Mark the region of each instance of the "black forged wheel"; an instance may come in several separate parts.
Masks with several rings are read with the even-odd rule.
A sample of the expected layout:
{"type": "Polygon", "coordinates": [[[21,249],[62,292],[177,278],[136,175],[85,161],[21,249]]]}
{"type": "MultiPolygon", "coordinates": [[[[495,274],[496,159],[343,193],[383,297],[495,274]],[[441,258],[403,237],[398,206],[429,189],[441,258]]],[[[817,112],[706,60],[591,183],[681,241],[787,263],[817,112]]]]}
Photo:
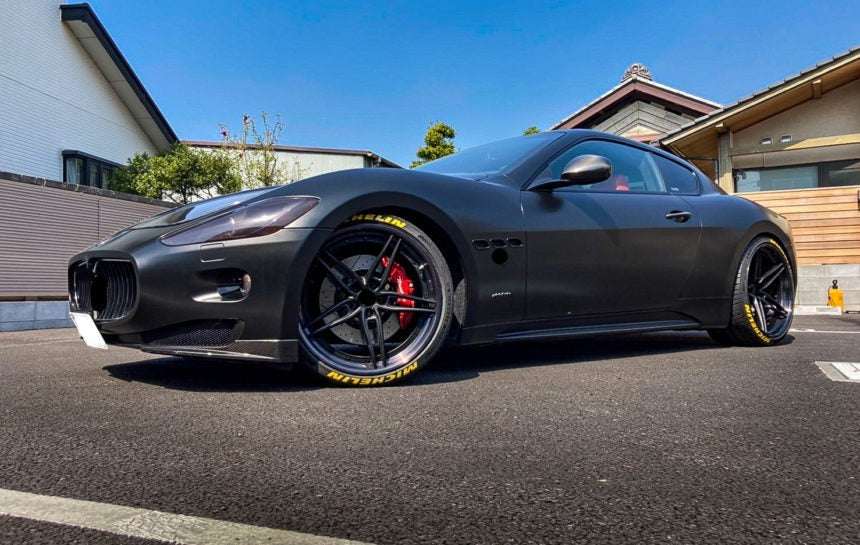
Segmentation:
{"type": "Polygon", "coordinates": [[[441,252],[426,234],[401,218],[385,215],[363,214],[346,227],[336,230],[316,256],[304,282],[300,315],[300,336],[304,360],[313,370],[330,381],[348,385],[377,385],[395,382],[423,367],[437,352],[445,340],[452,313],[452,279],[441,252]]]}
{"type": "Polygon", "coordinates": [[[760,237],[752,241],[742,256],[734,287],[731,320],[727,328],[709,330],[711,337],[719,343],[728,345],[765,346],[778,343],[784,338],[789,330],[793,316],[795,285],[790,262],[782,248],[772,238],[760,237]]]}

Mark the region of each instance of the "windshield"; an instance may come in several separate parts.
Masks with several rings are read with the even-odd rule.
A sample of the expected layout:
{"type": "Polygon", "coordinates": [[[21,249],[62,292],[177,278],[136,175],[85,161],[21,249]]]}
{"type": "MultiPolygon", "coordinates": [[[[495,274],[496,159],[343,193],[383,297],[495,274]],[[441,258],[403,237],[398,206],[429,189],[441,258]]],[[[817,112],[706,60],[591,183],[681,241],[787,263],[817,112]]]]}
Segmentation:
{"type": "Polygon", "coordinates": [[[159,214],[132,227],[134,229],[169,226],[192,220],[209,214],[247,201],[273,189],[269,187],[245,191],[216,197],[188,204],[159,214]]]}
{"type": "Polygon", "coordinates": [[[415,170],[444,174],[474,174],[489,175],[501,173],[513,167],[529,155],[556,139],[562,137],[560,133],[547,132],[507,139],[471,148],[441,158],[416,168],[415,170]]]}

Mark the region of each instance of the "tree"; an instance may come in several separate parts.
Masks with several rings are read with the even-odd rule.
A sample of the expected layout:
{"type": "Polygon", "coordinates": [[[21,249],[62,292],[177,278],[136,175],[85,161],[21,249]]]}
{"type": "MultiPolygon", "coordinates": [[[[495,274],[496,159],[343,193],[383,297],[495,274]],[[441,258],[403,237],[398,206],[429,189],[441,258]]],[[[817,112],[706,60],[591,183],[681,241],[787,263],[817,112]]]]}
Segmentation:
{"type": "Polygon", "coordinates": [[[235,163],[243,188],[266,187],[290,183],[303,177],[304,171],[298,161],[286,165],[279,159],[276,147],[284,126],[279,115],[276,114],[273,122],[266,112],[262,112],[260,118],[261,132],[256,121],[248,114],[243,115],[241,132],[236,135],[231,134],[226,124],[220,124],[223,144],[218,153],[227,157],[235,163]]]}
{"type": "Polygon", "coordinates": [[[430,123],[424,139],[425,146],[419,148],[416,153],[418,160],[412,162],[410,168],[412,168],[445,156],[452,154],[456,151],[453,141],[456,135],[455,130],[450,126],[441,122],[430,123]]]}
{"type": "Polygon", "coordinates": [[[231,193],[241,189],[241,180],[237,174],[235,165],[227,158],[219,154],[191,148],[181,142],[173,145],[169,152],[153,157],[140,152],[128,160],[128,165],[117,169],[110,187],[114,190],[133,193],[152,198],[168,200],[183,204],[221,194],[231,193]]]}
{"type": "Polygon", "coordinates": [[[536,134],[541,132],[539,128],[538,127],[533,125],[523,131],[523,135],[527,135],[536,134]]]}
{"type": "Polygon", "coordinates": [[[116,168],[109,184],[109,189],[125,193],[136,194],[143,194],[138,188],[138,180],[148,172],[151,158],[146,152],[142,153],[137,153],[131,158],[129,158],[127,166],[116,168]]]}

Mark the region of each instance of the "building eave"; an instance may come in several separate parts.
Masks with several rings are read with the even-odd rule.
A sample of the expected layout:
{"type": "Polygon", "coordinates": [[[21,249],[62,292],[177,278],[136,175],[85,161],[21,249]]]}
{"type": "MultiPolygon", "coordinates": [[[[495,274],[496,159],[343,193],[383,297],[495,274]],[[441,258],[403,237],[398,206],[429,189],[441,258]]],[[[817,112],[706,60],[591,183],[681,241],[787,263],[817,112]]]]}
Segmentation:
{"type": "Polygon", "coordinates": [[[708,138],[716,138],[716,134],[730,129],[732,120],[743,114],[753,114],[760,110],[760,116],[765,118],[795,106],[845,83],[838,77],[833,78],[832,84],[823,89],[822,78],[845,73],[849,81],[860,76],[860,47],[855,47],[849,50],[758,91],[731,104],[696,119],[665,135],[660,141],[662,146],[675,148],[683,142],[693,142],[708,138]],[[787,100],[776,109],[772,108],[772,103],[791,92],[800,90],[808,86],[808,92],[797,92],[797,98],[787,100]]]}
{"type": "Polygon", "coordinates": [[[177,136],[101,22],[89,4],[76,4],[60,5],[61,19],[72,32],[79,41],[158,150],[165,151],[178,140],[177,136]]]}

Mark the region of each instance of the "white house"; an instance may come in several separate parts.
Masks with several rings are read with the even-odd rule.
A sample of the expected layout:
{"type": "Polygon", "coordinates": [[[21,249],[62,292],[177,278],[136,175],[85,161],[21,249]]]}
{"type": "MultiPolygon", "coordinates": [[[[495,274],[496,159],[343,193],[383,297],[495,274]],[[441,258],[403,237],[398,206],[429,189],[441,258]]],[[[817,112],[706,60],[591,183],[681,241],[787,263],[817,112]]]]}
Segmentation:
{"type": "Polygon", "coordinates": [[[0,0],[0,100],[0,172],[9,173],[102,188],[114,168],[136,152],[156,153],[168,149],[177,137],[89,5],[85,4],[59,5],[57,0],[36,0],[20,1],[0,0]]]}
{"type": "MultiPolygon", "coordinates": [[[[305,147],[276,145],[272,149],[279,169],[289,176],[293,181],[331,172],[357,168],[401,168],[397,164],[368,150],[305,147]]],[[[185,141],[187,145],[194,148],[206,150],[213,150],[222,148],[229,145],[222,142],[200,141],[185,141]]],[[[254,150],[254,145],[249,147],[254,150]]]]}

